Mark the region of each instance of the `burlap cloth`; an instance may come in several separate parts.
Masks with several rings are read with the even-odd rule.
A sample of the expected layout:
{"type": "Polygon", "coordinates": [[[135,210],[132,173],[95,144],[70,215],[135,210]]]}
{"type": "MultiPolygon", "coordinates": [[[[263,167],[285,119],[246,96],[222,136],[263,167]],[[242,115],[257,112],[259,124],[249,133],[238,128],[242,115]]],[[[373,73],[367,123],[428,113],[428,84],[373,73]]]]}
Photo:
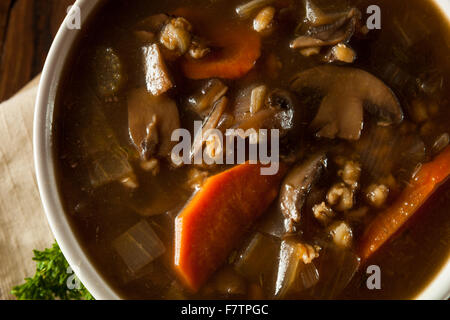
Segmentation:
{"type": "Polygon", "coordinates": [[[32,249],[41,249],[51,246],[54,238],[47,222],[41,203],[36,180],[33,159],[33,148],[32,144],[34,105],[38,87],[39,77],[37,77],[12,98],[0,104],[0,260],[0,299],[14,299],[10,292],[12,287],[23,282],[23,278],[33,276],[35,269],[35,264],[32,260],[32,249]]]}

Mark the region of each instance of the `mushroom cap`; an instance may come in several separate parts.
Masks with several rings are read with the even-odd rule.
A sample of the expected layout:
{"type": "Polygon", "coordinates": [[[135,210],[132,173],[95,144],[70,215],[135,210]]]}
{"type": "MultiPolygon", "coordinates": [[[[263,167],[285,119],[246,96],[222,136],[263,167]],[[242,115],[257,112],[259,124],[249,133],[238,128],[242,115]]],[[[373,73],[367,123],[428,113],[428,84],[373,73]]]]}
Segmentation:
{"type": "Polygon", "coordinates": [[[355,68],[324,65],[306,70],[295,75],[291,82],[291,90],[298,92],[305,88],[317,89],[325,95],[322,101],[317,114],[310,125],[311,129],[316,131],[319,137],[333,138],[338,137],[350,140],[356,140],[360,138],[363,125],[363,108],[377,118],[378,124],[385,126],[400,123],[404,117],[402,109],[397,98],[391,89],[379,79],[366,71],[355,68]]]}
{"type": "Polygon", "coordinates": [[[146,152],[143,148],[143,142],[146,138],[148,125],[155,119],[158,124],[158,132],[159,140],[157,156],[169,158],[174,144],[171,140],[172,132],[176,129],[180,128],[180,122],[178,108],[174,101],[164,94],[157,96],[152,95],[144,88],[139,88],[131,91],[127,97],[128,109],[128,125],[130,138],[143,158],[146,152]]]}

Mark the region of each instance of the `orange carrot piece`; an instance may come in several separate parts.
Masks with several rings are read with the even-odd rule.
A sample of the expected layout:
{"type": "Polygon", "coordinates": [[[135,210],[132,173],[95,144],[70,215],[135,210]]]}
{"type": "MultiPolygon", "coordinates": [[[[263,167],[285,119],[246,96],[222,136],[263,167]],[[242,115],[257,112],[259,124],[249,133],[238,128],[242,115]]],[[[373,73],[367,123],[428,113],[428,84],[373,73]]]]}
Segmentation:
{"type": "Polygon", "coordinates": [[[260,174],[261,165],[245,163],[234,167],[224,172],[207,179],[201,189],[193,197],[176,218],[175,223],[175,256],[174,261],[175,269],[182,281],[193,291],[197,291],[206,281],[226,260],[228,256],[251,226],[265,211],[277,196],[281,180],[285,171],[283,165],[279,171],[276,175],[266,176],[260,174]]]}
{"type": "Polygon", "coordinates": [[[205,38],[210,41],[209,45],[215,49],[203,59],[196,59],[186,56],[181,62],[181,67],[185,76],[191,79],[205,79],[215,77],[229,79],[234,79],[242,77],[252,69],[261,54],[261,39],[259,34],[251,29],[248,25],[238,24],[228,21],[215,21],[213,25],[206,17],[208,17],[207,13],[201,14],[197,11],[193,11],[187,8],[179,8],[173,12],[173,14],[188,19],[205,38]]]}
{"type": "Polygon", "coordinates": [[[229,79],[236,79],[242,77],[251,70],[254,66],[261,53],[261,43],[260,36],[255,32],[250,30],[248,26],[239,25],[235,26],[223,26],[211,31],[210,39],[214,39],[213,45],[214,51],[202,59],[194,59],[186,56],[182,62],[182,69],[186,77],[193,79],[203,79],[215,77],[229,79]]]}
{"type": "Polygon", "coordinates": [[[446,181],[450,174],[450,147],[448,147],[432,161],[423,165],[419,172],[401,194],[394,204],[376,217],[369,226],[363,235],[359,243],[358,251],[362,261],[366,260],[374,253],[402,227],[426,201],[437,188],[446,181]]]}

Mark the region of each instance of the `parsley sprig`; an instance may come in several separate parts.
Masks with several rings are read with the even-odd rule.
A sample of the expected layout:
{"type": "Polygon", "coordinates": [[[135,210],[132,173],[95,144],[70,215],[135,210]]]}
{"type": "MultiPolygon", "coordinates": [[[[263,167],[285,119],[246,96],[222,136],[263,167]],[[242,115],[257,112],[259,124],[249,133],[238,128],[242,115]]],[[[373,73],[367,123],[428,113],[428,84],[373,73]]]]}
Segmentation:
{"type": "Polygon", "coordinates": [[[61,251],[58,244],[55,242],[52,247],[42,251],[34,250],[34,256],[33,260],[36,261],[36,272],[33,278],[25,278],[25,283],[14,287],[11,293],[16,296],[18,300],[53,300],[57,299],[66,300],[95,300],[80,281],[78,288],[70,289],[67,284],[70,277],[75,275],[68,272],[70,266],[61,251]]]}

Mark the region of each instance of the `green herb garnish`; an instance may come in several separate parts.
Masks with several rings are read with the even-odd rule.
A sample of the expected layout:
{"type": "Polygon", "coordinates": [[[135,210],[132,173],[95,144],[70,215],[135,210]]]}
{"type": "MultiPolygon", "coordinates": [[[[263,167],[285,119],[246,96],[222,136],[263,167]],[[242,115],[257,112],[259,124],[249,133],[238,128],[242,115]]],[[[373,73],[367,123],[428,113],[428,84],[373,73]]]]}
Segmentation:
{"type": "Polygon", "coordinates": [[[74,274],[67,261],[61,251],[58,244],[55,242],[52,247],[43,251],[34,250],[34,256],[33,260],[36,261],[36,273],[33,278],[26,278],[25,283],[14,287],[11,293],[16,296],[18,300],[53,300],[57,299],[66,300],[95,300],[92,296],[74,274]]]}

